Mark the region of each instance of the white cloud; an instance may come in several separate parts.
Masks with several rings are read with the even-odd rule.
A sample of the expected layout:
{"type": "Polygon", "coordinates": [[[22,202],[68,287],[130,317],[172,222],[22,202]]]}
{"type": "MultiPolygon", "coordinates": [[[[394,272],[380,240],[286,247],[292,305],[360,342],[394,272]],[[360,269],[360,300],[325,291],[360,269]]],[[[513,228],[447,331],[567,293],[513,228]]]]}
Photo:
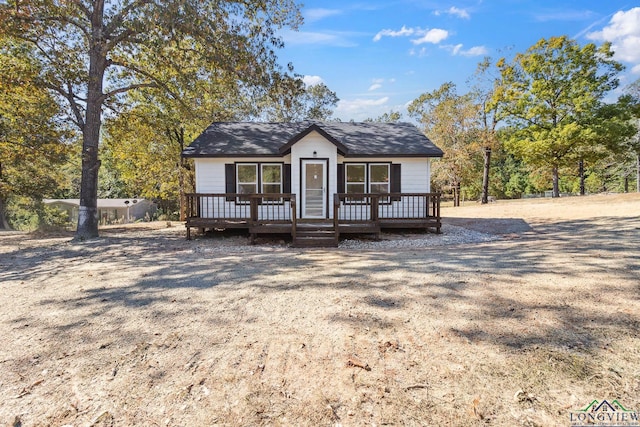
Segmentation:
{"type": "Polygon", "coordinates": [[[449,14],[456,16],[463,19],[470,19],[470,15],[466,9],[460,9],[456,7],[453,6],[448,10],[445,12],[449,14]]]}
{"type": "Polygon", "coordinates": [[[488,49],[484,46],[474,46],[469,49],[465,50],[463,48],[463,44],[458,44],[454,46],[447,45],[449,46],[443,46],[443,48],[450,49],[453,56],[457,55],[470,57],[486,55],[488,54],[488,49]]]}
{"type": "Polygon", "coordinates": [[[353,33],[329,32],[309,32],[286,30],[282,32],[282,37],[286,45],[326,45],[340,47],[356,47],[357,43],[353,42],[348,38],[354,35],[353,33]]]}
{"type": "Polygon", "coordinates": [[[410,36],[414,34],[416,30],[413,28],[409,28],[402,26],[401,30],[396,31],[389,29],[384,29],[379,32],[374,36],[373,41],[378,41],[384,36],[393,37],[406,36],[410,36]]]}
{"type": "Polygon", "coordinates": [[[339,102],[334,112],[334,116],[344,121],[348,121],[353,120],[359,122],[369,118],[375,118],[391,110],[399,110],[399,107],[397,107],[390,105],[390,98],[386,96],[374,99],[362,98],[358,98],[338,101],[339,102]]]}
{"type": "Polygon", "coordinates": [[[600,31],[593,32],[587,34],[587,38],[600,41],[608,41],[612,43],[612,47],[618,60],[637,64],[632,69],[633,72],[639,72],[638,68],[640,61],[640,7],[636,7],[626,11],[619,11],[614,14],[608,24],[600,31]]]}
{"type": "Polygon", "coordinates": [[[410,27],[402,26],[400,30],[384,29],[380,31],[374,36],[373,41],[379,41],[383,36],[392,37],[400,37],[417,36],[418,38],[410,40],[413,44],[417,45],[425,43],[430,43],[437,44],[449,37],[449,32],[445,30],[436,28],[427,30],[419,27],[410,27]]]}
{"type": "Polygon", "coordinates": [[[427,43],[437,44],[444,40],[448,38],[449,34],[448,30],[438,29],[432,29],[423,33],[421,37],[416,39],[412,39],[411,42],[416,45],[427,43]]]}
{"type": "Polygon", "coordinates": [[[421,49],[417,50],[415,48],[411,48],[409,51],[409,55],[412,56],[414,56],[423,57],[427,55],[427,51],[426,47],[422,47],[421,49]]]}
{"type": "MultiPolygon", "coordinates": [[[[383,87],[383,83],[385,83],[385,79],[383,78],[374,78],[371,85],[368,89],[368,91],[374,91],[379,89],[383,87]]],[[[388,82],[393,84],[397,80],[394,78],[390,78],[392,79],[388,79],[388,82]]]]}
{"type": "Polygon", "coordinates": [[[461,9],[454,6],[453,6],[447,10],[441,11],[442,10],[437,10],[432,13],[436,16],[440,16],[444,13],[455,16],[462,19],[470,19],[470,15],[468,11],[465,9],[461,9]]]}
{"type": "Polygon", "coordinates": [[[342,10],[335,9],[317,8],[313,8],[315,9],[310,9],[304,12],[304,18],[307,23],[312,22],[318,21],[323,19],[329,17],[342,14],[342,10]]]}
{"type": "Polygon", "coordinates": [[[385,105],[389,101],[389,97],[386,96],[381,98],[375,99],[362,99],[344,100],[340,100],[336,108],[336,113],[348,114],[352,115],[356,113],[361,113],[372,107],[376,107],[385,105]]]}
{"type": "Polygon", "coordinates": [[[323,79],[319,76],[314,76],[307,75],[303,76],[303,83],[307,86],[313,86],[319,84],[324,83],[323,79]]]}
{"type": "Polygon", "coordinates": [[[446,45],[440,46],[442,49],[449,50],[453,56],[459,56],[468,56],[466,57],[480,56],[488,54],[488,49],[484,46],[475,46],[468,49],[463,49],[464,45],[462,44],[455,45],[446,45]]]}

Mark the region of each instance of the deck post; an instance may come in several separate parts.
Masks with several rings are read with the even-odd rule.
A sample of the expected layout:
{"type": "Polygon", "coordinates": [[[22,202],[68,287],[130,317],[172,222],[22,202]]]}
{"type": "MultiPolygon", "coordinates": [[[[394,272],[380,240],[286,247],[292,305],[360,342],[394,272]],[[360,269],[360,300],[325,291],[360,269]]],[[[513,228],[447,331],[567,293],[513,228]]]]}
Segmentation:
{"type": "Polygon", "coordinates": [[[376,232],[375,236],[376,240],[380,240],[379,214],[379,201],[380,195],[374,193],[371,197],[370,219],[376,228],[376,232]]]}
{"type": "Polygon", "coordinates": [[[436,218],[437,223],[436,229],[436,233],[439,234],[441,233],[441,227],[440,206],[440,194],[436,194],[433,198],[434,210],[434,214],[436,218]]]}
{"type": "Polygon", "coordinates": [[[296,198],[295,194],[291,194],[290,198],[291,218],[291,224],[292,222],[291,229],[292,240],[295,244],[296,237],[297,217],[297,213],[296,198]]]}
{"type": "Polygon", "coordinates": [[[340,234],[339,227],[339,217],[340,199],[339,195],[335,192],[334,197],[333,218],[334,226],[335,238],[336,244],[339,244],[339,238],[340,234]]]}
{"type": "MultiPolygon", "coordinates": [[[[253,194],[250,198],[250,224],[253,229],[257,226],[258,216],[258,198],[253,194]]],[[[250,243],[253,245],[255,242],[256,237],[256,233],[250,233],[250,243]]]]}

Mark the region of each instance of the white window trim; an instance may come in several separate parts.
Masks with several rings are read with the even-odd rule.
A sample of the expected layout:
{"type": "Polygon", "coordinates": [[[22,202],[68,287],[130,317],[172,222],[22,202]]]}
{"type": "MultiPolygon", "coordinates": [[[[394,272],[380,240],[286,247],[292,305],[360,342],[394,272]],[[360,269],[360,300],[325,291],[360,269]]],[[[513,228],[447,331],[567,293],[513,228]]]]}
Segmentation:
{"type": "Polygon", "coordinates": [[[265,184],[270,185],[279,184],[280,188],[279,194],[283,192],[283,177],[284,169],[282,163],[260,163],[260,177],[264,176],[263,169],[265,166],[275,166],[279,167],[280,171],[280,182],[265,182],[264,180],[260,179],[260,186],[261,193],[265,193],[264,188],[265,184]]]}
{"type": "Polygon", "coordinates": [[[257,193],[259,189],[259,172],[258,163],[236,163],[236,192],[240,194],[241,193],[240,189],[240,185],[245,184],[254,184],[257,193]],[[239,166],[255,166],[255,172],[256,180],[253,182],[241,182],[239,178],[239,166]]]}
{"type": "Polygon", "coordinates": [[[368,188],[367,182],[368,180],[368,168],[366,163],[345,163],[345,169],[344,173],[345,179],[345,188],[344,186],[345,193],[349,193],[348,188],[349,190],[349,184],[354,185],[360,185],[364,186],[364,193],[366,193],[368,188]],[[348,168],[352,166],[363,166],[364,172],[364,182],[352,181],[348,181],[348,168]]]}
{"type": "Polygon", "coordinates": [[[372,176],[371,169],[372,166],[387,166],[387,174],[388,180],[383,182],[373,182],[369,179],[367,180],[367,184],[368,192],[372,193],[371,189],[372,185],[383,185],[381,184],[387,185],[388,190],[387,193],[390,193],[391,168],[391,164],[387,163],[368,163],[368,174],[367,178],[369,178],[372,176]]]}

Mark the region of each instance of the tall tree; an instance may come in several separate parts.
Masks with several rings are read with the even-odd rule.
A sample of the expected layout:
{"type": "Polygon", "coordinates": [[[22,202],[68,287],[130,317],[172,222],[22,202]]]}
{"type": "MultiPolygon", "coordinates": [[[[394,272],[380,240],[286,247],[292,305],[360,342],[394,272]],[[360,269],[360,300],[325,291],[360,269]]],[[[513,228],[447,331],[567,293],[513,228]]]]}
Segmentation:
{"type": "Polygon", "coordinates": [[[164,1],[142,0],[10,0],[0,5],[0,31],[21,38],[36,47],[45,67],[44,84],[67,101],[74,121],[82,133],[83,143],[79,217],[76,238],[90,238],[98,236],[97,201],[99,159],[98,155],[103,108],[108,102],[129,91],[145,87],[165,88],[168,96],[177,97],[155,71],[162,66],[150,64],[149,59],[167,58],[167,49],[181,50],[188,41],[195,61],[215,62],[219,68],[235,72],[238,78],[275,67],[275,49],[283,45],[274,32],[283,25],[297,26],[300,14],[292,0],[268,0],[257,2],[238,0],[168,0],[164,1]]]}
{"type": "Polygon", "coordinates": [[[625,89],[625,93],[629,96],[630,106],[630,111],[633,118],[632,121],[636,128],[635,135],[631,136],[622,146],[626,146],[628,154],[635,157],[636,190],[636,191],[640,193],[640,79],[638,79],[627,87],[625,89]]]}
{"type": "Polygon", "coordinates": [[[475,101],[479,107],[480,120],[479,141],[478,141],[483,153],[483,173],[481,203],[486,204],[489,200],[489,194],[491,162],[491,158],[492,152],[500,147],[500,141],[497,130],[498,124],[504,119],[503,84],[502,80],[495,65],[488,56],[483,61],[479,63],[475,75],[475,83],[473,91],[475,101]]]}
{"type": "Polygon", "coordinates": [[[579,166],[580,194],[585,195],[585,163],[595,165],[601,160],[605,160],[612,165],[617,165],[625,163],[624,159],[636,155],[640,150],[635,140],[638,130],[634,112],[638,108],[637,101],[631,95],[623,95],[615,103],[602,103],[589,114],[583,118],[582,122],[590,131],[585,133],[585,143],[579,146],[574,156],[579,166]]]}
{"type": "Polygon", "coordinates": [[[420,122],[424,131],[445,153],[441,161],[434,165],[434,174],[439,180],[452,188],[454,192],[454,206],[460,206],[461,187],[464,181],[469,179],[468,172],[472,169],[473,155],[475,150],[474,143],[478,138],[478,124],[479,110],[470,94],[458,95],[454,84],[449,82],[443,84],[436,90],[422,94],[409,105],[408,110],[409,114],[420,122]]]}
{"type": "Polygon", "coordinates": [[[8,228],[6,217],[7,202],[11,196],[24,196],[37,199],[53,192],[57,185],[56,167],[65,161],[70,148],[65,139],[67,135],[59,122],[57,103],[47,91],[38,86],[37,80],[42,68],[35,58],[31,49],[26,43],[0,37],[0,228],[8,228]]]}
{"type": "Polygon", "coordinates": [[[306,120],[316,120],[325,121],[330,119],[339,100],[336,93],[332,91],[323,83],[306,86],[300,76],[283,75],[281,79],[277,79],[254,106],[254,116],[268,121],[281,122],[292,122],[306,120]]]}
{"type": "Polygon", "coordinates": [[[586,118],[596,109],[607,93],[618,86],[617,75],[624,67],[613,59],[613,53],[608,42],[599,47],[592,44],[582,46],[564,36],[540,40],[524,53],[517,54],[511,63],[502,58],[498,63],[504,85],[503,97],[506,104],[507,121],[518,130],[508,143],[510,149],[522,156],[525,161],[534,165],[551,168],[553,185],[553,197],[559,197],[559,170],[573,159],[592,131],[586,118]]]}

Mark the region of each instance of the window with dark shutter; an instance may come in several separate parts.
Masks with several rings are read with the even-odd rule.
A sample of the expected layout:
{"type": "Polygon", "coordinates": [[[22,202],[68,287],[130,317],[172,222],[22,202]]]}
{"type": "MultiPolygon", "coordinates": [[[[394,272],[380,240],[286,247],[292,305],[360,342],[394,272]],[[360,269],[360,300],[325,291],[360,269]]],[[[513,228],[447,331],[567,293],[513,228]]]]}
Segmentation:
{"type": "MultiPolygon", "coordinates": [[[[235,164],[225,164],[225,192],[229,194],[230,193],[236,193],[236,187],[235,176],[236,178],[235,164]]],[[[227,197],[225,201],[233,201],[236,200],[232,197],[227,197]]]]}
{"type": "Polygon", "coordinates": [[[340,193],[344,193],[345,191],[345,165],[343,164],[338,164],[337,167],[337,192],[340,193]]]}
{"type": "MultiPolygon", "coordinates": [[[[391,178],[390,183],[391,189],[390,193],[401,193],[401,164],[391,164],[391,178]]],[[[391,200],[394,201],[398,201],[402,200],[398,197],[396,197],[391,200]]]]}
{"type": "Polygon", "coordinates": [[[283,167],[283,192],[286,193],[291,193],[291,164],[284,164],[283,167]]]}

